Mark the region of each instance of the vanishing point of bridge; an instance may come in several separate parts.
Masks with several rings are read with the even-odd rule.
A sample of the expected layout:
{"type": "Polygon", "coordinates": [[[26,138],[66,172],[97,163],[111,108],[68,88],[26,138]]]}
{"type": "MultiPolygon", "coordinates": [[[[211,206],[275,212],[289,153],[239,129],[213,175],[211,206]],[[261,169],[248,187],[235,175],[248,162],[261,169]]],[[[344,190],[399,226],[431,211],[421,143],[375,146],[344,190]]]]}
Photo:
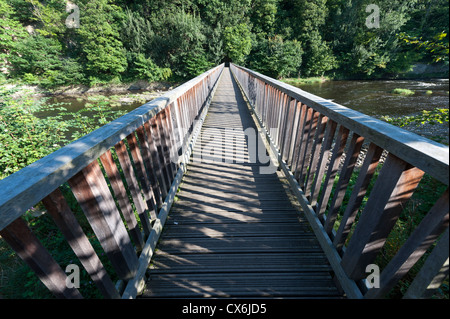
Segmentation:
{"type": "Polygon", "coordinates": [[[274,297],[315,298],[382,298],[408,275],[410,283],[403,298],[429,298],[448,275],[448,147],[431,141],[247,69],[232,64],[228,67],[221,65],[207,72],[12,175],[0,182],[0,235],[33,270],[56,297],[82,298],[80,291],[67,284],[66,265],[59,265],[21,217],[30,207],[41,201],[84,268],[105,298],[274,297]],[[435,196],[437,201],[387,264],[379,265],[379,256],[390,234],[424,175],[446,185],[447,190],[435,196]],[[73,212],[76,208],[66,200],[68,191],[74,196],[114,271],[107,271],[86,235],[86,230],[73,212]]]}

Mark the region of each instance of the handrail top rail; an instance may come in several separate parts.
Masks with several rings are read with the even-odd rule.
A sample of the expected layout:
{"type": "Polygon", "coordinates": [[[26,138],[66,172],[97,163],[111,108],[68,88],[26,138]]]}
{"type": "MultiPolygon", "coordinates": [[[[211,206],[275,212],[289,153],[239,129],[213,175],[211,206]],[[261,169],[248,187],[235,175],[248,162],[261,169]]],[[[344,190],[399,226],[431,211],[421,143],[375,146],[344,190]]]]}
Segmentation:
{"type": "Polygon", "coordinates": [[[307,105],[338,123],[343,125],[352,131],[407,162],[419,168],[444,184],[449,185],[449,147],[408,131],[339,104],[320,97],[288,84],[269,77],[244,67],[233,64],[234,66],[247,72],[256,78],[274,87],[287,94],[298,101],[307,105]]]}
{"type": "Polygon", "coordinates": [[[89,164],[141,126],[209,75],[225,65],[221,64],[186,82],[161,96],[150,101],[130,112],[42,158],[22,169],[8,176],[0,181],[0,231],[19,217],[32,206],[76,174],[89,164]]]}

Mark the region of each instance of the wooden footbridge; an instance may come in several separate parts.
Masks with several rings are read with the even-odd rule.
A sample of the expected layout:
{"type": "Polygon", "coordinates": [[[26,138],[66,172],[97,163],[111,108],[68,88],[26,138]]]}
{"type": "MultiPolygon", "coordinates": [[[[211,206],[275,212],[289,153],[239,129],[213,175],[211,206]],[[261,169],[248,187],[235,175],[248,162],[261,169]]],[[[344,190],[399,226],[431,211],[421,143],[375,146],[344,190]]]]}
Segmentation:
{"type": "Polygon", "coordinates": [[[73,286],[65,264],[58,263],[22,217],[30,207],[41,202],[78,258],[74,263],[87,273],[105,298],[277,297],[310,298],[383,298],[405,278],[410,280],[404,298],[430,298],[448,276],[449,237],[448,147],[439,144],[242,67],[232,64],[228,67],[220,65],[10,176],[0,182],[0,235],[31,268],[57,298],[82,298],[81,290],[73,286]],[[390,260],[381,262],[390,234],[413,198],[422,178],[434,179],[448,188],[442,194],[432,194],[436,201],[390,260]],[[95,240],[99,242],[101,251],[91,244],[95,240]],[[86,236],[90,230],[95,236],[86,236]]]}

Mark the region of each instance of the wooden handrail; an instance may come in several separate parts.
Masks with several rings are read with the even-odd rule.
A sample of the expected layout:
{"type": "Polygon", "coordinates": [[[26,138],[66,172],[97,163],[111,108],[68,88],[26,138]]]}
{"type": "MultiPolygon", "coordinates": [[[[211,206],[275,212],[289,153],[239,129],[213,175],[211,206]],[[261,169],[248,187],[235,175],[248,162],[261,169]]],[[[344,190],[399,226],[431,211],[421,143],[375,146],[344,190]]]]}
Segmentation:
{"type": "Polygon", "coordinates": [[[104,296],[110,298],[119,298],[122,292],[116,290],[82,230],[58,188],[67,181],[118,276],[125,284],[126,298],[134,297],[137,292],[137,285],[145,275],[141,270],[147,267],[151,253],[158,238],[184,171],[191,141],[195,137],[196,123],[205,113],[224,66],[223,64],[210,70],[106,125],[11,175],[0,181],[0,235],[36,273],[47,287],[58,297],[82,297],[77,289],[66,287],[65,274],[24,222],[21,217],[29,208],[42,201],[87,271],[104,296]],[[126,189],[130,192],[142,228],[139,228],[132,204],[127,196],[126,189]],[[177,162],[173,160],[173,154],[184,152],[177,162]],[[117,156],[116,163],[111,152],[117,156]],[[121,179],[120,168],[125,179],[121,179]],[[112,191],[108,187],[109,180],[112,191]],[[122,217],[128,225],[122,222],[122,217]]]}
{"type": "MultiPolygon", "coordinates": [[[[449,174],[449,148],[445,146],[338,104],[324,99],[246,68],[232,64],[230,68],[255,115],[256,120],[262,129],[281,168],[284,172],[332,266],[338,281],[349,298],[380,298],[386,295],[395,285],[439,238],[449,228],[449,207],[448,196],[449,174]],[[374,263],[406,204],[410,199],[425,173],[448,187],[394,257],[389,262],[378,277],[380,285],[367,290],[364,284],[367,277],[366,267],[374,263]],[[355,185],[350,189],[350,179],[356,173],[357,177],[355,185]],[[351,195],[345,206],[343,200],[347,191],[351,195]],[[342,216],[339,227],[335,226],[338,215],[342,216]],[[365,197],[367,201],[363,209],[360,208],[365,197]],[[369,195],[368,190],[369,184],[373,185],[369,195]],[[358,157],[362,163],[357,167],[358,157]]],[[[446,254],[436,253],[432,262],[425,263],[423,267],[435,271],[426,282],[422,279],[426,276],[418,276],[410,286],[415,292],[408,292],[406,296],[418,296],[432,281],[435,288],[446,276],[436,277],[446,259],[448,275],[448,244],[440,240],[438,246],[447,246],[446,254]]]]}

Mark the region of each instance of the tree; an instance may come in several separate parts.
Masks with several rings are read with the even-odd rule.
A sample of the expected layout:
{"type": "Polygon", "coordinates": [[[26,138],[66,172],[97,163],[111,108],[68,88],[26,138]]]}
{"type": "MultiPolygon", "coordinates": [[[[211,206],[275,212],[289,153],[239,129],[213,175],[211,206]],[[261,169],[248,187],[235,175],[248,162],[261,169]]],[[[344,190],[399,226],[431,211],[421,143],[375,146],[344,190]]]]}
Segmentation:
{"type": "Polygon", "coordinates": [[[274,30],[278,5],[279,0],[253,0],[251,6],[250,16],[250,20],[253,26],[252,31],[257,34],[261,34],[263,36],[271,36],[274,32],[274,30]]]}
{"type": "Polygon", "coordinates": [[[24,0],[31,5],[32,16],[32,20],[38,23],[37,32],[42,35],[47,36],[56,37],[61,34],[65,32],[66,27],[64,23],[65,19],[63,18],[66,14],[65,10],[66,6],[66,0],[48,0],[43,2],[36,0],[24,0]]]}
{"type": "Polygon", "coordinates": [[[2,22],[0,26],[0,71],[9,72],[8,68],[9,64],[8,58],[11,56],[17,56],[16,51],[17,43],[19,42],[28,36],[28,34],[25,29],[20,23],[20,22],[13,18],[14,11],[12,7],[4,0],[0,0],[0,18],[2,22]]]}
{"type": "Polygon", "coordinates": [[[206,64],[198,57],[205,54],[205,48],[207,44],[205,33],[205,28],[199,16],[185,12],[181,8],[176,11],[162,15],[154,13],[151,18],[152,27],[154,31],[154,35],[151,41],[151,56],[156,63],[163,67],[170,67],[173,71],[174,75],[179,79],[187,79],[196,76],[199,71],[206,71],[206,64]]]}
{"type": "Polygon", "coordinates": [[[284,40],[280,35],[264,39],[260,39],[253,48],[251,53],[249,56],[249,67],[268,76],[276,78],[282,78],[296,76],[299,72],[302,61],[302,48],[301,43],[295,40],[284,40]]]}
{"type": "Polygon", "coordinates": [[[80,27],[77,31],[80,37],[82,56],[86,70],[91,79],[111,80],[113,78],[118,76],[126,70],[127,66],[127,61],[124,46],[120,39],[120,35],[118,30],[119,20],[119,15],[123,11],[118,7],[113,5],[107,0],[91,0],[85,4],[81,10],[83,13],[80,20],[80,27]]]}
{"type": "Polygon", "coordinates": [[[326,5],[326,0],[316,0],[312,1],[300,0],[296,0],[293,6],[294,16],[293,31],[296,38],[303,43],[304,55],[302,69],[302,74],[307,76],[322,75],[336,66],[336,61],[332,51],[322,36],[321,31],[324,27],[328,13],[328,9],[326,5]]]}
{"type": "Polygon", "coordinates": [[[357,77],[367,77],[380,76],[388,72],[399,73],[399,67],[404,68],[414,60],[414,56],[405,52],[397,36],[400,31],[407,23],[416,9],[417,0],[381,0],[376,3],[379,8],[379,27],[370,28],[366,24],[366,20],[370,13],[366,12],[367,6],[373,3],[369,0],[333,0],[332,6],[329,32],[333,42],[333,49],[340,63],[340,71],[345,74],[357,77]]]}
{"type": "Polygon", "coordinates": [[[237,64],[245,64],[245,59],[251,50],[252,44],[251,32],[250,28],[247,24],[241,23],[235,26],[226,27],[224,30],[224,51],[228,59],[237,64]]]}

